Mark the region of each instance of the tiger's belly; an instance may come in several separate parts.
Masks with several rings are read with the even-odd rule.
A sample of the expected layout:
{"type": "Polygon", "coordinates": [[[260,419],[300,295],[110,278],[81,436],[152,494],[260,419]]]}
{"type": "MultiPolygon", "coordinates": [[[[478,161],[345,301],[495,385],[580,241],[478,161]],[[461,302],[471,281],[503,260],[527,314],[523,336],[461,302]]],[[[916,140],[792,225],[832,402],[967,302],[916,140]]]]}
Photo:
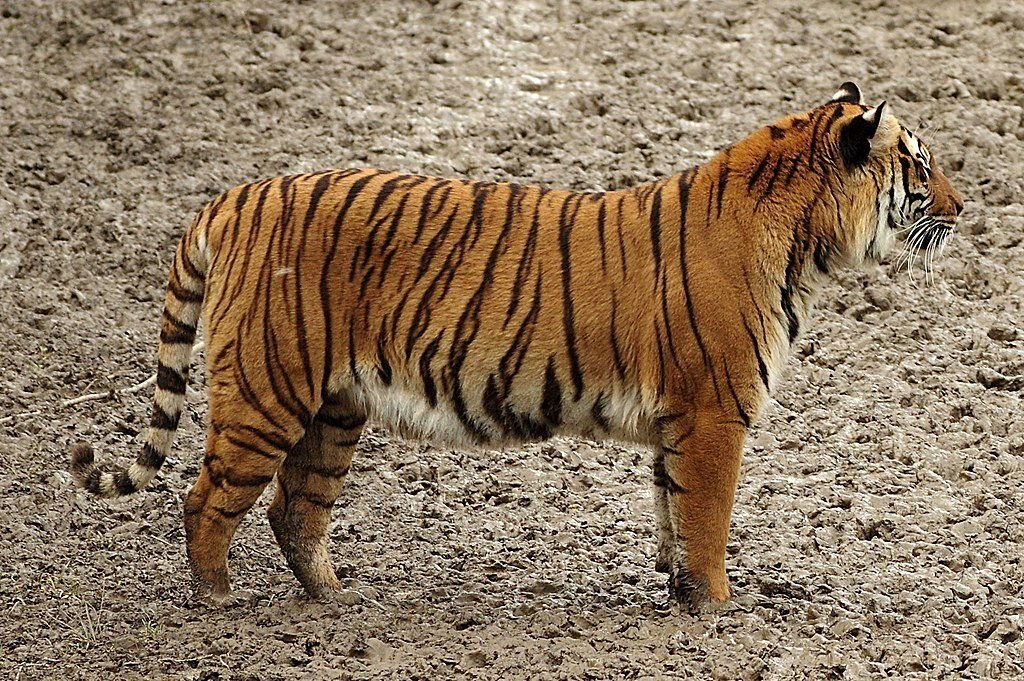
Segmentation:
{"type": "Polygon", "coordinates": [[[458,400],[450,394],[439,395],[435,404],[428,399],[420,383],[395,375],[386,383],[375,369],[360,369],[360,381],[347,390],[365,410],[369,419],[406,439],[425,441],[435,445],[462,448],[500,448],[544,440],[556,436],[575,436],[598,440],[613,440],[641,444],[652,444],[652,423],[657,408],[637,392],[619,387],[583,394],[580,400],[572,400],[568,395],[560,398],[556,419],[552,419],[552,405],[546,404],[540,389],[519,391],[499,405],[486,405],[486,385],[462,384],[458,400]]]}

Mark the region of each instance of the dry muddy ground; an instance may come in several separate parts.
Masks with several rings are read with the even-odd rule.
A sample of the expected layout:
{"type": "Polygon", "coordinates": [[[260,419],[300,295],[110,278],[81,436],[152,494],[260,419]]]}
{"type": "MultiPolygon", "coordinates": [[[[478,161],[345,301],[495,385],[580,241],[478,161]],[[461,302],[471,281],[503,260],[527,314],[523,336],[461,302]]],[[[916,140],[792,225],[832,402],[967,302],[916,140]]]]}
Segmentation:
{"type": "Polygon", "coordinates": [[[1024,458],[1022,297],[1024,256],[1024,4],[904,2],[592,2],[409,1],[271,3],[261,12],[240,1],[0,0],[0,641],[2,678],[149,678],[236,679],[345,678],[1024,678],[1024,458]],[[308,603],[283,562],[263,515],[266,499],[246,518],[232,550],[236,586],[255,594],[244,606],[211,610],[189,601],[180,506],[200,463],[205,390],[201,375],[193,385],[174,456],[149,491],[118,503],[96,501],[73,489],[64,468],[69,442],[90,438],[105,459],[134,457],[148,414],[148,391],[63,408],[68,397],[135,384],[150,374],[165,276],[177,238],[199,206],[229,186],[268,175],[354,165],[582,188],[616,188],[680,170],[777,117],[817,105],[845,79],[856,79],[872,102],[883,98],[924,134],[968,206],[931,286],[885,267],[840,275],[830,284],[775,399],[748,441],[728,554],[736,598],[719,611],[693,617],[667,606],[662,575],[655,573],[649,454],[641,450],[568,440],[513,451],[465,453],[407,443],[378,430],[365,440],[331,530],[331,551],[347,589],[334,603],[308,603]]]}

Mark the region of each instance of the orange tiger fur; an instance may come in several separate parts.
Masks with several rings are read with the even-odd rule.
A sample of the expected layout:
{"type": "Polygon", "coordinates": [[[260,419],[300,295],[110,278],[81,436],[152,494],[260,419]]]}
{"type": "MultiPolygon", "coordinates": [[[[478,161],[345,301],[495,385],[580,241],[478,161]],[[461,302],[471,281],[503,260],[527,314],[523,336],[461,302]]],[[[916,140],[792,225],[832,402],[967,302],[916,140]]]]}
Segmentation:
{"type": "Polygon", "coordinates": [[[190,353],[200,315],[205,320],[210,409],[205,460],[184,506],[188,558],[201,588],[217,597],[229,593],[227,547],[241,518],[276,475],[278,488],[268,516],[287,561],[308,592],[317,597],[338,586],[326,547],[326,527],[368,416],[409,435],[463,445],[502,446],[566,434],[631,441],[653,446],[659,540],[658,569],[669,573],[670,594],[692,604],[729,597],[724,560],[732,502],[745,438],[809,313],[816,289],[832,268],[883,257],[899,227],[912,223],[910,248],[933,250],[950,233],[963,204],[920,142],[881,107],[863,107],[856,85],[845,84],[830,102],[759,130],[698,168],[628,190],[590,193],[407,175],[376,170],[335,170],[266,180],[233,188],[207,205],[185,233],[173,260],[161,327],[157,386],[148,443],[131,468],[100,472],[88,444],[74,447],[72,469],[83,487],[102,496],[126,495],[148,484],[167,457],[182,408],[190,353]]]}

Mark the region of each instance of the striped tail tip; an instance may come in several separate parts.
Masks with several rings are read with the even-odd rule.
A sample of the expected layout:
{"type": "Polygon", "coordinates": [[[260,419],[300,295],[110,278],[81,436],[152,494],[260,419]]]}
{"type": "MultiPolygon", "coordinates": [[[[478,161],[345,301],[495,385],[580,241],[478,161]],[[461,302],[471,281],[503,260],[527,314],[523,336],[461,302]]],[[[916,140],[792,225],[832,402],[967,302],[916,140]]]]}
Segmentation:
{"type": "Polygon", "coordinates": [[[129,470],[123,469],[113,472],[105,472],[96,467],[93,448],[87,443],[82,442],[73,446],[71,450],[71,473],[77,485],[95,496],[107,498],[113,498],[128,495],[137,491],[142,487],[132,479],[129,470]]]}
{"type": "Polygon", "coordinates": [[[70,452],[71,460],[70,470],[77,484],[81,487],[85,487],[85,482],[94,467],[94,452],[91,446],[85,442],[79,442],[72,447],[70,452]]]}

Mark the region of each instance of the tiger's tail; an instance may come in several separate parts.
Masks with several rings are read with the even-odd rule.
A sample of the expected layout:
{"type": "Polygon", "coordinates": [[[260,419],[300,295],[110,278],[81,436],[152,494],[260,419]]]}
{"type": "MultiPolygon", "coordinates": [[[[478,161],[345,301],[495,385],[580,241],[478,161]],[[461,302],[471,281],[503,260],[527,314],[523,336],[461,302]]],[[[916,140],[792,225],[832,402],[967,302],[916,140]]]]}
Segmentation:
{"type": "Polygon", "coordinates": [[[88,443],[77,443],[71,450],[71,472],[78,485],[96,496],[110,498],[129,495],[145,487],[154,479],[170,452],[183,408],[192,350],[204,298],[208,258],[206,251],[206,227],[200,215],[184,234],[178,245],[170,271],[162,318],[157,357],[156,387],[149,430],[145,444],[134,462],[128,466],[104,470],[95,464],[93,449],[88,443]]]}

